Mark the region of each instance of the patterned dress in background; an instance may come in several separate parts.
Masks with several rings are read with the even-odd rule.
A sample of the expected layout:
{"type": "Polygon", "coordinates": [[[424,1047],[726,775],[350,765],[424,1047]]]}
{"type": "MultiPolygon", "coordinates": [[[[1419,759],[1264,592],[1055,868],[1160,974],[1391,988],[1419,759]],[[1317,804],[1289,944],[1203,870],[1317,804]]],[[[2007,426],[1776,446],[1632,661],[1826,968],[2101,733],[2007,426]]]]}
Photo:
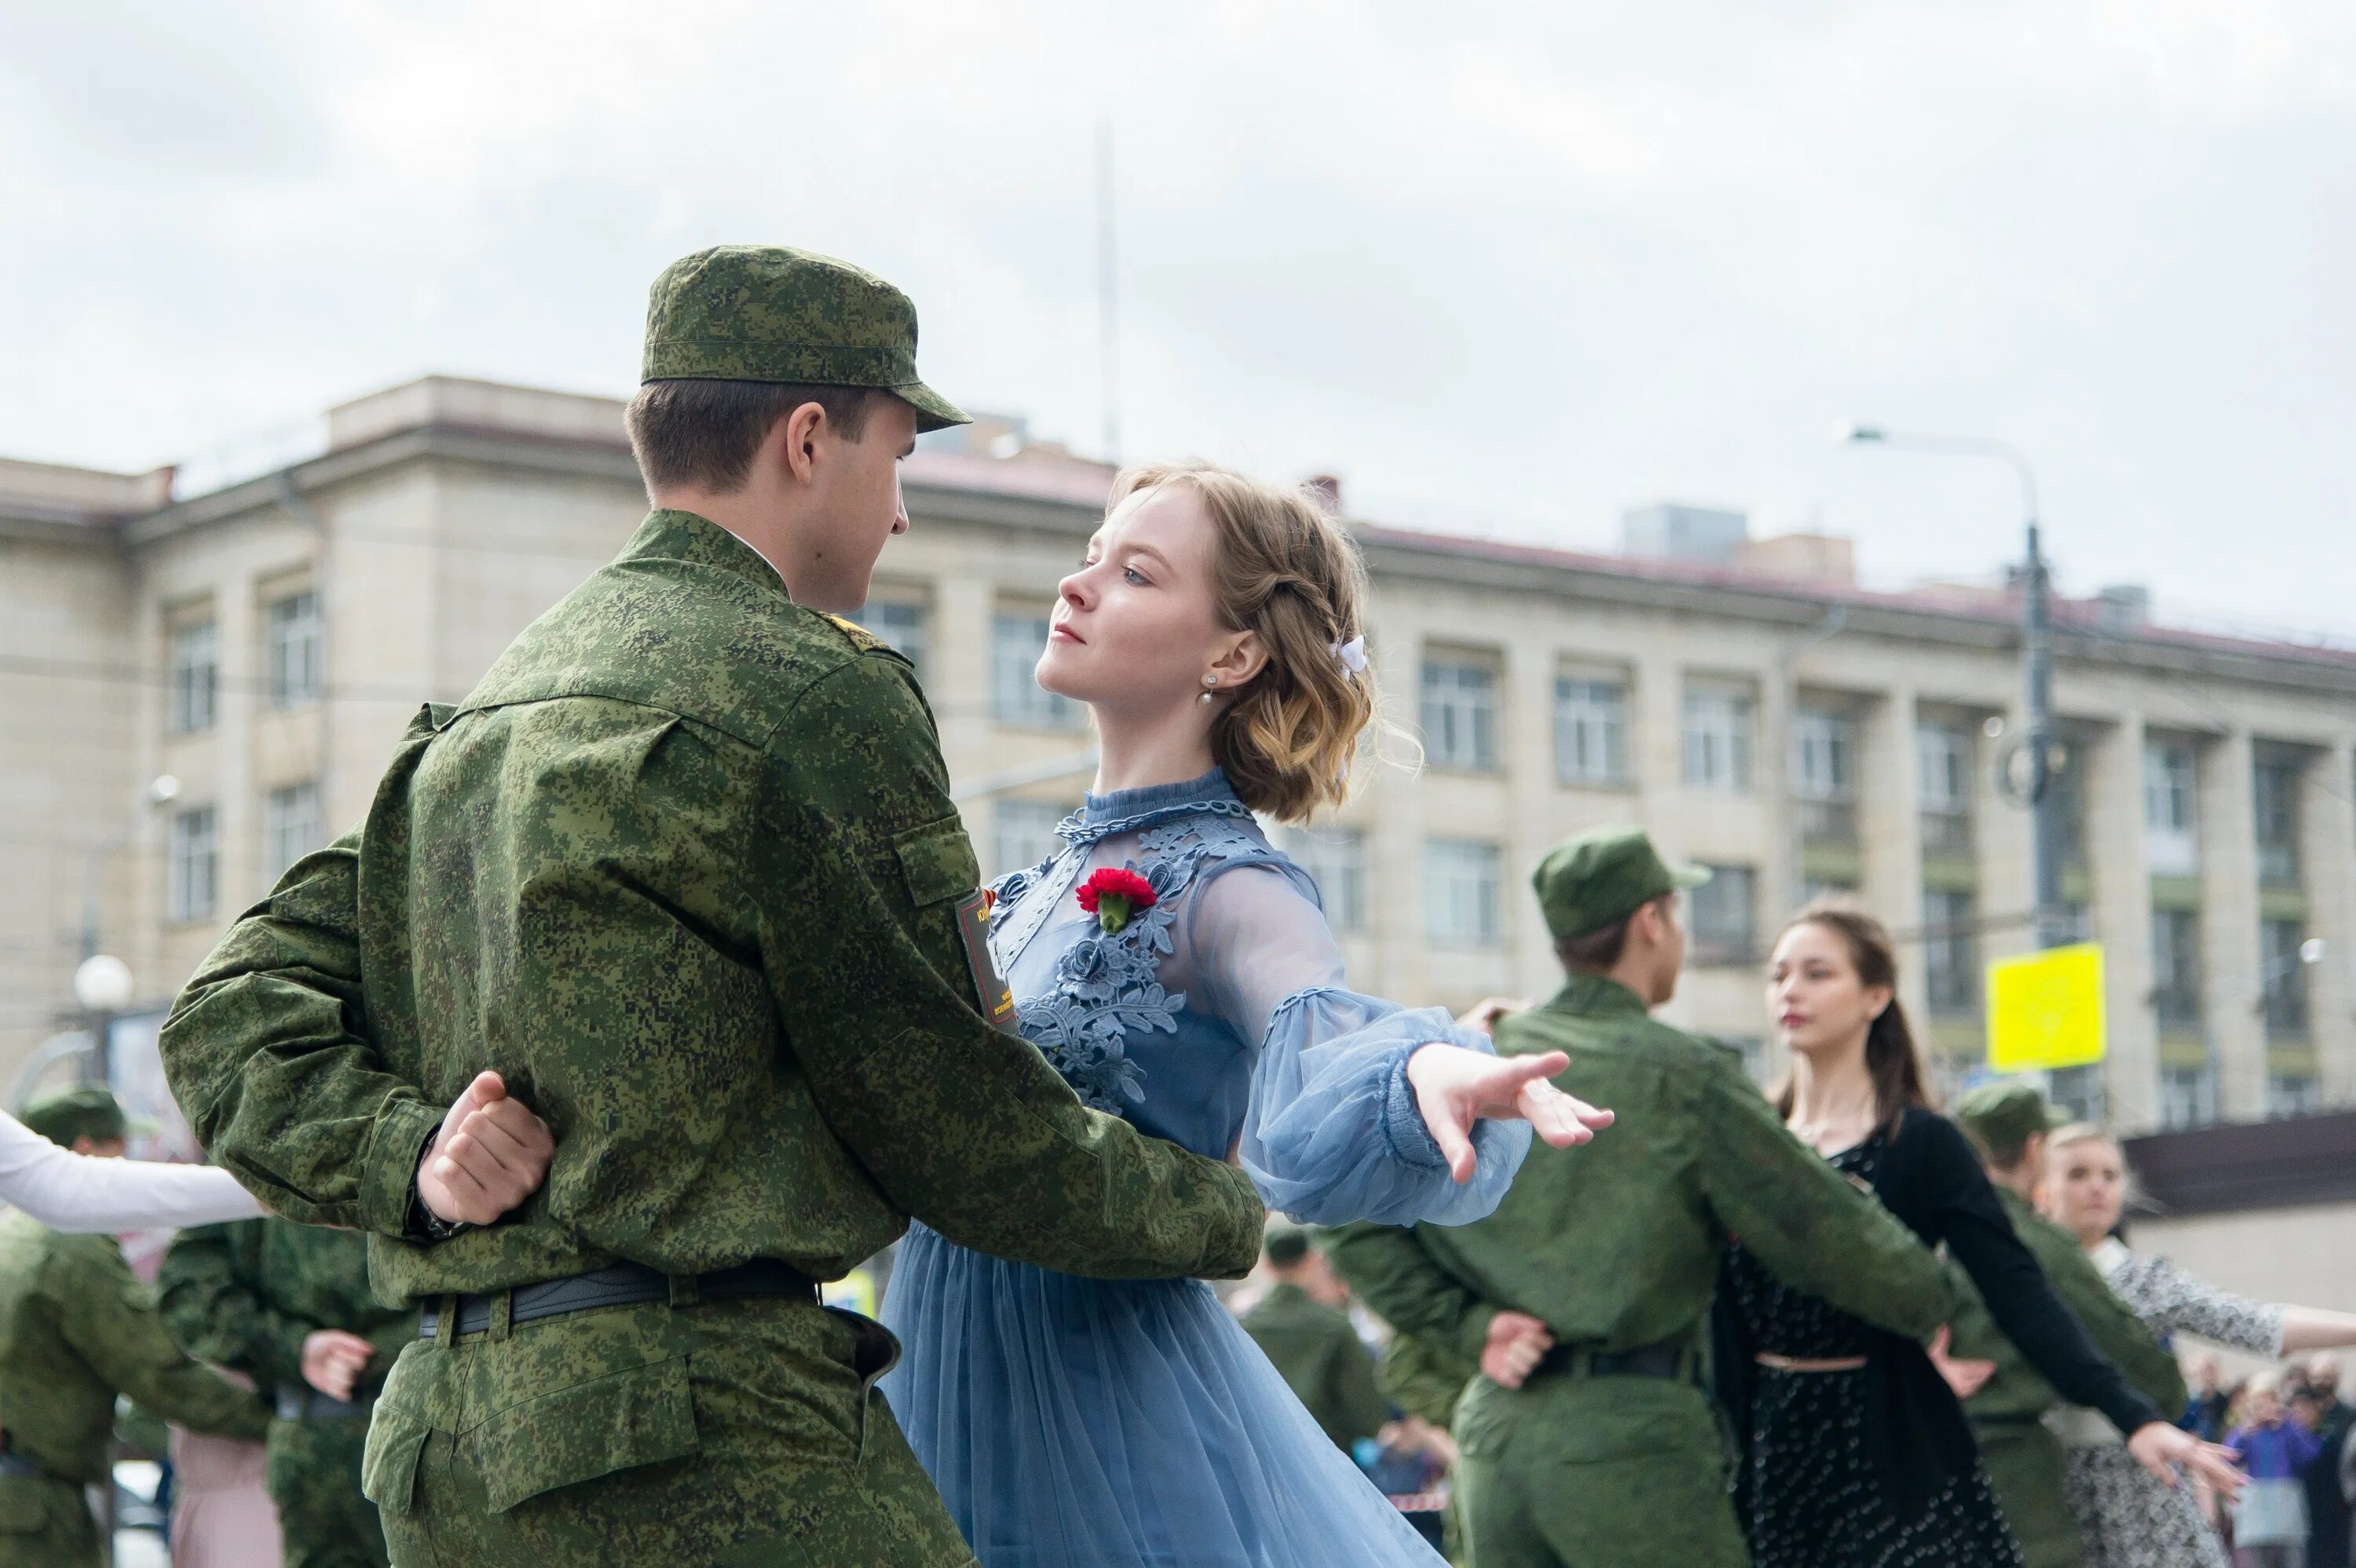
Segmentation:
{"type": "MultiPolygon", "coordinates": [[[[2068,1446],[2067,1496],[2080,1527],[2089,1568],[2226,1568],[2228,1558],[2222,1543],[2201,1515],[2190,1484],[2168,1488],[2140,1467],[2115,1431],[2097,1414],[2071,1405],[2049,1416],[2068,1446]]],[[[2158,1254],[2135,1254],[2117,1240],[2107,1240],[2089,1254],[2114,1291],[2157,1336],[2180,1332],[2264,1357],[2279,1356],[2282,1329],[2282,1309],[2216,1290],[2158,1254]]]]}
{"type": "MultiPolygon", "coordinates": [[[[1761,1366],[1757,1371],[1744,1462],[1736,1477],[1736,1507],[1749,1540],[1753,1568],[2017,1568],[2022,1560],[1981,1467],[1949,1479],[1915,1517],[1901,1518],[1867,1439],[1873,1371],[1789,1372],[1761,1366]]],[[[1874,1333],[1864,1322],[1782,1283],[1738,1243],[1730,1252],[1725,1279],[1751,1343],[1773,1354],[1804,1360],[1866,1357],[1874,1333]]],[[[1878,1134],[1830,1158],[1836,1170],[1870,1186],[1887,1144],[1878,1134]]]]}

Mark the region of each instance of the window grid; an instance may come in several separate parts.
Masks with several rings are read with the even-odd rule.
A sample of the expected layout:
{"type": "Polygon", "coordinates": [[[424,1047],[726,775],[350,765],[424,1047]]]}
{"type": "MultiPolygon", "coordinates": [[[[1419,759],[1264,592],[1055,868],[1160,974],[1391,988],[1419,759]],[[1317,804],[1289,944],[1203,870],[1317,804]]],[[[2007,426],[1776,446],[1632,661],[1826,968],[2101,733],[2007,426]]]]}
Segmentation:
{"type": "Polygon", "coordinates": [[[1305,828],[1288,828],[1280,839],[1283,851],[1316,882],[1328,927],[1336,937],[1358,934],[1366,930],[1366,869],[1364,835],[1360,830],[1336,827],[1305,828]]]}
{"type": "Polygon", "coordinates": [[[1971,853],[1973,844],[1974,743],[1967,726],[1952,721],[1926,720],[1917,724],[1918,792],[1922,852],[1933,856],[1964,856],[1971,853]]]}
{"type": "Polygon", "coordinates": [[[2197,757],[2190,742],[2172,740],[2146,740],[2144,778],[2147,863],[2151,872],[2166,875],[2189,875],[2198,870],[2197,813],[2197,757]]]}
{"type": "Polygon", "coordinates": [[[1055,828],[1069,813],[1069,807],[1052,802],[1001,799],[994,806],[992,824],[993,866],[989,874],[992,879],[1034,866],[1053,857],[1062,846],[1055,828]]]}
{"type": "Polygon", "coordinates": [[[2207,1067],[2162,1067],[2160,1073],[2159,1093],[2161,1125],[2169,1131],[2213,1125],[2218,1119],[2218,1097],[2215,1073],[2207,1067]]]}
{"type": "Polygon", "coordinates": [[[1927,1004],[1935,1014],[1976,1015],[1980,1005],[1980,965],[1976,895],[1968,891],[1933,888],[1923,892],[1923,938],[1927,1004]]]}
{"type": "Polygon", "coordinates": [[[2307,936],[2302,921],[2267,918],[2259,924],[2263,1014],[2267,1038],[2279,1040],[2302,1040],[2308,1037],[2309,1015],[2306,967],[2299,952],[2307,936]]]}
{"type": "Polygon", "coordinates": [[[2178,910],[2155,910],[2152,914],[2151,939],[2153,975],[2153,1004],[2161,1030],[2178,1032],[2197,1030],[2201,1025],[2199,922],[2196,912],[2178,910]]]}
{"type": "Polygon", "coordinates": [[[1035,729],[1069,730],[1082,726],[1080,706],[1037,685],[1034,669],[1045,645],[1050,624],[1046,616],[1001,612],[993,616],[991,646],[992,712],[998,722],[1035,729]]]}
{"type": "Polygon", "coordinates": [[[1562,675],[1556,681],[1556,729],[1558,777],[1566,784],[1618,784],[1627,780],[1627,688],[1625,683],[1615,679],[1562,675]]]}
{"type": "Polygon", "coordinates": [[[1425,848],[1426,936],[1436,945],[1462,948],[1488,948],[1499,945],[1503,937],[1499,892],[1501,852],[1497,845],[1484,841],[1437,838],[1428,841],[1425,848]]]}
{"type": "Polygon", "coordinates": [[[1428,760],[1432,765],[1472,771],[1493,771],[1497,766],[1495,698],[1496,672],[1483,662],[1429,656],[1422,664],[1420,717],[1428,760]]]}
{"type": "Polygon", "coordinates": [[[2262,759],[2254,767],[2253,789],[2257,857],[2262,882],[2271,886],[2296,886],[2299,883],[2297,816],[2300,773],[2297,764],[2287,760],[2262,759]]]}
{"type": "Polygon", "coordinates": [[[171,820],[167,860],[166,917],[175,923],[186,923],[210,917],[218,902],[217,818],[214,807],[203,805],[177,813],[171,820]]]}
{"type": "Polygon", "coordinates": [[[1752,727],[1755,704],[1750,693],[1718,688],[1688,687],[1683,699],[1683,776],[1687,786],[1730,793],[1747,792],[1752,785],[1752,727]]]}
{"type": "Polygon", "coordinates": [[[2312,1075],[2304,1073],[2269,1073],[2266,1114],[2269,1118],[2279,1119],[2314,1115],[2323,1109],[2319,1080],[2312,1075]]]}
{"type": "Polygon", "coordinates": [[[1719,864],[1703,867],[1712,873],[1708,881],[1688,892],[1687,909],[1697,962],[1744,962],[1753,956],[1756,944],[1756,873],[1752,867],[1719,864]]]}
{"type": "Polygon", "coordinates": [[[323,653],[322,628],[316,592],[307,590],[270,602],[265,613],[269,694],[273,706],[287,707],[318,699],[323,653]]]}
{"type": "Polygon", "coordinates": [[[219,678],[218,624],[209,620],[179,628],[172,634],[170,729],[176,733],[189,734],[209,730],[215,723],[219,678]]]}
{"type": "Polygon", "coordinates": [[[281,875],[299,859],[324,846],[318,790],[315,783],[306,782],[271,790],[265,806],[263,884],[273,886],[281,875]]]}

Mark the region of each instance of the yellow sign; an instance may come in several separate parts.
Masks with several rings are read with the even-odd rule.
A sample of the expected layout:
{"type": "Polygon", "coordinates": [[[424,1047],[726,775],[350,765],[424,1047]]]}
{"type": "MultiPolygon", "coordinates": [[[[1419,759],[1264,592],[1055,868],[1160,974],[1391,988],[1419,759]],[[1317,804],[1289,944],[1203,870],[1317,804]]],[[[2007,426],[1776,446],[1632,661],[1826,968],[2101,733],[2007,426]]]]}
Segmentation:
{"type": "Polygon", "coordinates": [[[2101,1061],[2106,1050],[2102,946],[2088,943],[2040,951],[1990,963],[1987,972],[1989,1067],[2000,1073],[2074,1067],[2101,1061]]]}

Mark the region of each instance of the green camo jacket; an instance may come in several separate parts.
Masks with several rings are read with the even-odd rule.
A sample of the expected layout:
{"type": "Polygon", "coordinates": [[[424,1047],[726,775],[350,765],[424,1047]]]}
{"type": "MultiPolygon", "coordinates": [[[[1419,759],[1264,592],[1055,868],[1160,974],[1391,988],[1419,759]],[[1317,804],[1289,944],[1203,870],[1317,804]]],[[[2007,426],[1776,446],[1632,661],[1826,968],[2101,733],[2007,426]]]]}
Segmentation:
{"type": "Polygon", "coordinates": [[[263,1389],[304,1382],[301,1361],[304,1342],[315,1330],[337,1329],[371,1340],[377,1353],[355,1381],[356,1394],[380,1387],[395,1356],[417,1333],[417,1314],[404,1304],[386,1305],[374,1298],[368,1282],[367,1239],[359,1233],[268,1218],[195,1227],[178,1232],[164,1257],[156,1280],[160,1311],[174,1338],[198,1359],[250,1373],[263,1389]]]}
{"type": "MultiPolygon", "coordinates": [[[[2130,1308],[2118,1299],[2072,1235],[2040,1216],[2027,1200],[1999,1183],[1996,1189],[2019,1237],[2097,1349],[2162,1412],[2182,1411],[2190,1399],[2179,1362],[2130,1308]]],[[[1964,1404],[1975,1423],[2034,1420],[2062,1402],[2057,1392],[2000,1330],[1965,1276],[1956,1270],[1959,1288],[1968,1295],[1955,1318],[1952,1350],[1956,1357],[1993,1360],[1997,1368],[1981,1390],[1964,1404]]]]}
{"type": "Polygon", "coordinates": [[[1509,1308],[1541,1318],[1561,1344],[1616,1351],[1674,1339],[1701,1344],[1725,1243],[1731,1232],[1789,1283],[1890,1330],[1924,1338],[1946,1317],[1953,1301],[1936,1258],[1899,1221],[1788,1133],[1727,1049],[1651,1019],[1635,994],[1606,978],[1575,976],[1549,1002],[1499,1024],[1496,1048],[1505,1056],[1565,1050],[1571,1061],[1553,1082],[1566,1092],[1617,1112],[1615,1124],[1589,1145],[1561,1150],[1536,1143],[1514,1185],[1491,1217],[1462,1227],[1345,1226],[1329,1246],[1333,1261],[1365,1301],[1401,1331],[1432,1337],[1469,1360],[1477,1360],[1495,1311],[1509,1308]]]}
{"type": "Polygon", "coordinates": [[[1082,1108],[1037,1051],[983,1019],[956,914],[978,880],[930,719],[906,660],[854,628],[794,604],[767,562],[718,526],[684,512],[656,511],[618,557],[521,634],[462,706],[423,712],[401,743],[361,831],[304,860],[232,928],[175,1005],[161,1046],[170,1083],[206,1148],[283,1215],[367,1230],[375,1291],[389,1301],[501,1288],[629,1260],[678,1275],[772,1256],[830,1278],[898,1235],[912,1214],[960,1243],[1055,1269],[1106,1276],[1241,1275],[1254,1260],[1262,1211],[1248,1178],[1082,1108]],[[503,1222],[425,1245],[407,1227],[414,1168],[445,1106],[484,1069],[496,1069],[550,1124],[559,1142],[544,1189],[503,1222]]]}
{"type": "Polygon", "coordinates": [[[87,1486],[106,1477],[106,1444],[114,1427],[117,1395],[128,1395],[153,1415],[200,1431],[258,1442],[268,1429],[268,1411],[255,1396],[190,1360],[174,1342],[157,1316],[151,1292],[130,1271],[112,1236],[67,1236],[48,1230],[23,1213],[0,1219],[0,1417],[11,1449],[56,1478],[87,1486]]]}

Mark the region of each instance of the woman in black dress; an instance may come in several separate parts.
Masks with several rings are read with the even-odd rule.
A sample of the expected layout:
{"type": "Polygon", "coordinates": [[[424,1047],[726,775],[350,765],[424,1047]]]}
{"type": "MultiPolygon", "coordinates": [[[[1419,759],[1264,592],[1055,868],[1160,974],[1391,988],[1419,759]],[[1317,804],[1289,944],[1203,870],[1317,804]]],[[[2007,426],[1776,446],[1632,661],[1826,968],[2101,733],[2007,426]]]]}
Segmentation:
{"type": "MultiPolygon", "coordinates": [[[[1738,1244],[1729,1252],[1718,1308],[1719,1388],[1745,1442],[1735,1493],[1756,1568],[2010,1568],[2021,1559],[1991,1491],[1961,1407],[1922,1346],[1872,1328],[1776,1280],[1738,1244]]],[[[2233,1472],[2222,1452],[2173,1427],[2094,1349],[2019,1243],[1963,1133],[1932,1109],[1917,1052],[1897,999],[1894,952],[1879,923],[1847,909],[1811,906],[1781,933],[1772,957],[1767,1003],[1793,1063],[1777,1104],[1794,1131],[1968,1273],[2006,1335],[2067,1399],[2100,1410],[2126,1435],[2137,1459],[2174,1484],[2174,1466],[2186,1463],[2224,1480],[2233,1472]]]]}

